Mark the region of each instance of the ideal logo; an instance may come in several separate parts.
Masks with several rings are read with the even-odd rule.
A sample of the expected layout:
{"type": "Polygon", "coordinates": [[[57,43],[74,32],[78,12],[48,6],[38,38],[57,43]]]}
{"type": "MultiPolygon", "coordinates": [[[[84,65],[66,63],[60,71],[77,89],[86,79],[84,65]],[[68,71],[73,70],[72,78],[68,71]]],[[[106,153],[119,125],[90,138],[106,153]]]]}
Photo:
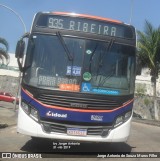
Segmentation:
{"type": "Polygon", "coordinates": [[[91,120],[98,121],[103,121],[103,116],[95,115],[91,115],[91,120]]]}
{"type": "Polygon", "coordinates": [[[51,111],[48,111],[46,114],[46,116],[56,117],[61,118],[67,118],[67,114],[63,114],[55,113],[51,111]]]}

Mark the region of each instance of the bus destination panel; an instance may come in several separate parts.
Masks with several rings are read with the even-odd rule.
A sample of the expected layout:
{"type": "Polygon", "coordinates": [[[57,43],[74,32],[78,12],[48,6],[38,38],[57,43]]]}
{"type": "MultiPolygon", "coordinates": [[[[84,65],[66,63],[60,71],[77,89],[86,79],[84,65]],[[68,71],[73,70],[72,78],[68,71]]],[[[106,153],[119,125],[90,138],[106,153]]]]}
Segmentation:
{"type": "Polygon", "coordinates": [[[129,26],[115,23],[111,22],[97,20],[84,18],[78,17],[63,16],[57,15],[44,15],[40,16],[37,22],[36,26],[40,27],[44,27],[61,30],[67,30],[80,32],[87,33],[102,35],[117,37],[126,38],[133,38],[133,34],[132,30],[129,26]]]}

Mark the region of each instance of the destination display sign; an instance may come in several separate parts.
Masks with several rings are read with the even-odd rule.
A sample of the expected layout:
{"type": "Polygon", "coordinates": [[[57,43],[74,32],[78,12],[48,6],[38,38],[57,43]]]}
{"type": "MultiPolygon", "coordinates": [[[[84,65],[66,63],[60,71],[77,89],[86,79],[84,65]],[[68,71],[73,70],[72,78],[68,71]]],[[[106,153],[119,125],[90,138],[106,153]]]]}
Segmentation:
{"type": "Polygon", "coordinates": [[[67,30],[93,34],[111,36],[116,37],[129,38],[133,38],[133,33],[131,28],[130,27],[130,26],[125,25],[111,22],[107,21],[103,21],[85,18],[77,17],[64,16],[56,15],[43,15],[39,17],[39,20],[38,20],[36,25],[39,27],[44,27],[61,30],[67,30]]]}

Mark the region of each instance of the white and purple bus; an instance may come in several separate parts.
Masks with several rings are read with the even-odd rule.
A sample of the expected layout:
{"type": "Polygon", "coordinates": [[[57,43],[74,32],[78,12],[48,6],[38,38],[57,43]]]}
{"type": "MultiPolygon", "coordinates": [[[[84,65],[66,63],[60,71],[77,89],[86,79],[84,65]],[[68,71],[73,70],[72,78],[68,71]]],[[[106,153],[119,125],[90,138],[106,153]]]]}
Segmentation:
{"type": "Polygon", "coordinates": [[[17,43],[16,52],[16,57],[18,61],[19,67],[22,73],[21,90],[21,97],[19,106],[18,123],[18,132],[24,134],[29,135],[35,138],[44,138],[85,141],[98,142],[122,142],[126,141],[129,135],[132,115],[135,81],[136,35],[134,26],[132,26],[119,21],[100,17],[81,14],[58,12],[38,12],[34,18],[30,33],[25,34],[17,43]],[[24,38],[29,38],[26,46],[24,38]],[[25,56],[24,63],[20,62],[25,56]]]}

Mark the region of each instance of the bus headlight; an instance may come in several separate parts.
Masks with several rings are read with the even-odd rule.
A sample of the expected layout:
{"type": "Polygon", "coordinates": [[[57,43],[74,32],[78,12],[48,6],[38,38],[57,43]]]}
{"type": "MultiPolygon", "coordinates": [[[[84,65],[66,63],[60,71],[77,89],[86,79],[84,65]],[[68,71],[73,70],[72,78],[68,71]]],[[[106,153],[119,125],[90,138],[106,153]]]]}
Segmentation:
{"type": "Polygon", "coordinates": [[[132,114],[132,111],[128,111],[130,112],[125,113],[124,118],[126,122],[131,116],[132,114]]]}
{"type": "Polygon", "coordinates": [[[22,100],[21,106],[24,111],[33,119],[36,121],[38,121],[39,115],[38,114],[38,110],[37,110],[32,106],[28,104],[24,101],[22,100]]]}
{"type": "Polygon", "coordinates": [[[30,110],[29,105],[23,101],[22,100],[21,106],[24,111],[28,114],[29,114],[30,110]]]}
{"type": "Polygon", "coordinates": [[[38,112],[35,108],[31,107],[30,115],[34,120],[38,121],[38,112]]]}
{"type": "Polygon", "coordinates": [[[117,117],[115,122],[114,127],[116,127],[122,124],[128,120],[131,116],[132,115],[132,111],[130,111],[126,112],[126,113],[121,115],[117,117]]]}
{"type": "Polygon", "coordinates": [[[123,120],[123,116],[118,116],[120,117],[116,117],[118,118],[116,119],[114,127],[116,127],[122,124],[124,119],[123,120]]]}

